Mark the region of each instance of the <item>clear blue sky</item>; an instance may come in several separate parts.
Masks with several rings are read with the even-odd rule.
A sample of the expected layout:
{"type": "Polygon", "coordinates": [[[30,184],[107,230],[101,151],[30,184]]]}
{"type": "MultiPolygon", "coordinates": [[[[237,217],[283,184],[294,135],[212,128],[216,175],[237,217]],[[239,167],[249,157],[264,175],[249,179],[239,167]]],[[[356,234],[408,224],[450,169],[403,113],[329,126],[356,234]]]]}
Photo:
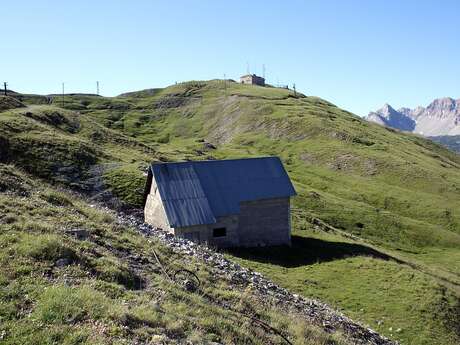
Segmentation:
{"type": "Polygon", "coordinates": [[[96,79],[101,81],[101,94],[111,96],[127,91],[166,86],[178,81],[220,78],[224,76],[236,79],[245,72],[249,62],[251,72],[262,74],[262,64],[266,65],[266,75],[269,83],[296,84],[297,89],[309,95],[317,95],[359,115],[364,115],[387,102],[397,107],[425,105],[435,98],[445,96],[460,98],[460,0],[396,0],[248,1],[197,0],[193,1],[116,1],[88,0],[70,1],[2,1],[0,5],[1,42],[0,82],[8,81],[11,88],[20,92],[49,93],[59,92],[64,80],[67,92],[95,92],[96,79]]]}

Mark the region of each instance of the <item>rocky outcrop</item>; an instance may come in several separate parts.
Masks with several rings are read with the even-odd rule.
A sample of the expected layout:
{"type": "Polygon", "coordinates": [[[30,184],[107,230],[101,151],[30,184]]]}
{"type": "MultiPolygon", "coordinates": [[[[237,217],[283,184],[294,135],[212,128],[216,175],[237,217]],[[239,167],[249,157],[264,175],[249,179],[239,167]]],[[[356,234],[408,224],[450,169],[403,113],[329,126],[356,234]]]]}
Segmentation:
{"type": "Polygon", "coordinates": [[[426,136],[456,135],[460,135],[460,99],[456,100],[451,98],[441,98],[435,100],[425,108],[419,107],[413,109],[407,108],[401,108],[396,110],[386,103],[381,109],[369,114],[366,119],[373,122],[401,130],[417,133],[426,136]]]}

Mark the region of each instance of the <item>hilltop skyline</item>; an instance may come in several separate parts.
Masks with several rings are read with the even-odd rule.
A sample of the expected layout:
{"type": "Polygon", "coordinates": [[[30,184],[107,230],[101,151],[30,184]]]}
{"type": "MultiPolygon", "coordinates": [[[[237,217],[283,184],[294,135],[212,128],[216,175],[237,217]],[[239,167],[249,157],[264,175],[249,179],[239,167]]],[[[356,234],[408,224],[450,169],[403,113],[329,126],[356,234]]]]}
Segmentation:
{"type": "Polygon", "coordinates": [[[445,0],[440,2],[420,1],[373,3],[329,1],[304,3],[296,0],[288,3],[264,2],[242,2],[222,3],[189,1],[169,3],[142,1],[127,3],[103,1],[94,4],[88,1],[73,3],[23,1],[19,4],[5,3],[0,17],[5,28],[14,33],[3,36],[4,62],[0,66],[0,82],[7,81],[12,90],[45,94],[61,92],[61,83],[65,82],[67,92],[96,92],[96,81],[100,81],[101,95],[114,96],[123,92],[170,85],[180,81],[226,78],[236,79],[247,71],[248,64],[251,73],[262,74],[262,64],[266,67],[267,83],[286,84],[306,94],[319,96],[362,116],[388,102],[396,107],[426,105],[434,98],[445,97],[460,98],[458,91],[460,47],[454,43],[460,34],[456,16],[460,7],[458,2],[445,0]]]}

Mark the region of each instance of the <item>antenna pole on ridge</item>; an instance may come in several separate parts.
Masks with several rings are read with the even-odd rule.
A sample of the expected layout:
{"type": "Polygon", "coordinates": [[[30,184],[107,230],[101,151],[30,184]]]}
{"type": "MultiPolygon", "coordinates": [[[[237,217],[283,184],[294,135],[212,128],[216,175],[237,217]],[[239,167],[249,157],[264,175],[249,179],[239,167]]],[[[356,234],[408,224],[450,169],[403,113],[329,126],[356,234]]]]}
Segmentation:
{"type": "Polygon", "coordinates": [[[65,103],[65,97],[64,99],[65,91],[65,84],[63,81],[62,86],[62,107],[64,107],[65,103]]]}
{"type": "Polygon", "coordinates": [[[8,83],[6,82],[4,82],[4,95],[7,96],[7,87],[8,83]]]}
{"type": "Polygon", "coordinates": [[[262,65],[263,74],[264,75],[262,75],[265,80],[266,76],[265,78],[265,72],[266,68],[265,70],[265,64],[262,65]]]}
{"type": "Polygon", "coordinates": [[[99,95],[99,81],[96,81],[97,95],[99,95]]]}

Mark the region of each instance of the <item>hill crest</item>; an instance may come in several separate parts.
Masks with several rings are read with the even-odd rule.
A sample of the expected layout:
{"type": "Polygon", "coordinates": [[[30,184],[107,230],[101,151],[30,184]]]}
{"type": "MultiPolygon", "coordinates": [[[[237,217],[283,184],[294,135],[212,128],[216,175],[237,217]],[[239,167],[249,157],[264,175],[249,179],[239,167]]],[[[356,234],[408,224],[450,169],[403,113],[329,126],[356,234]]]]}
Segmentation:
{"type": "MultiPolygon", "coordinates": [[[[170,86],[153,93],[126,95],[122,97],[98,97],[87,95],[65,95],[63,99],[21,95],[16,96],[28,107],[8,110],[0,113],[0,160],[27,171],[35,180],[39,177],[58,185],[90,193],[91,197],[137,208],[142,202],[146,167],[153,161],[172,161],[251,157],[275,155],[280,157],[298,192],[292,206],[293,247],[289,251],[262,248],[251,253],[227,253],[236,261],[263,273],[279,284],[299,294],[324,300],[385,335],[407,343],[455,344],[458,317],[455,291],[460,287],[460,213],[460,158],[439,145],[421,137],[372,124],[320,98],[296,94],[291,90],[260,87],[220,81],[194,81],[170,86]],[[401,260],[395,261],[369,255],[369,245],[401,260]]],[[[21,223],[11,218],[15,228],[21,223]]],[[[11,217],[2,214],[0,221],[11,217]]]]}

